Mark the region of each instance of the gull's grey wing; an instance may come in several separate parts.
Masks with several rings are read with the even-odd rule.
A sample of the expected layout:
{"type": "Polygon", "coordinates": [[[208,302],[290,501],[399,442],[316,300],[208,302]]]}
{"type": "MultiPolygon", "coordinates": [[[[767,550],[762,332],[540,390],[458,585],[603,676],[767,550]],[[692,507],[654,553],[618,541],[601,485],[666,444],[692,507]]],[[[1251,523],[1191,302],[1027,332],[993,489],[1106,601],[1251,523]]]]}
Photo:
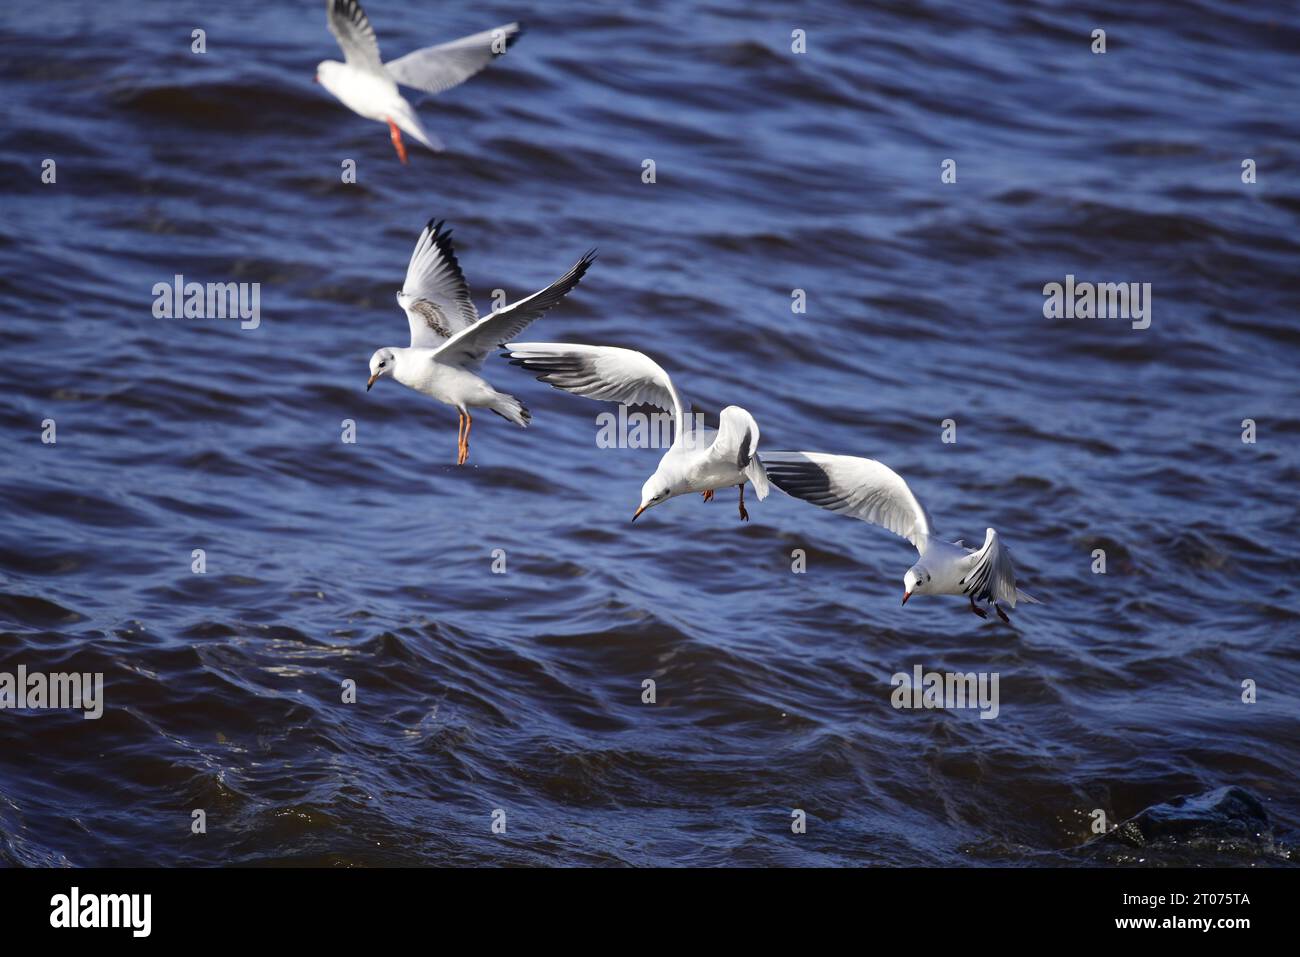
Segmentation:
{"type": "Polygon", "coordinates": [[[422,232],[413,251],[398,302],[406,313],[411,334],[411,346],[438,348],[454,335],[478,322],[479,317],[453,248],[450,229],[444,229],[445,222],[430,220],[422,232]]]}
{"type": "Polygon", "coordinates": [[[376,72],[382,72],[383,68],[375,32],[358,0],[326,0],[328,28],[338,42],[348,64],[376,72]]]}
{"type": "Polygon", "coordinates": [[[1014,571],[1008,549],[1001,545],[999,536],[993,528],[987,528],[985,542],[981,548],[974,551],[964,560],[968,563],[960,583],[963,587],[963,594],[967,594],[977,601],[991,600],[1015,607],[1017,600],[1040,604],[1036,599],[1017,588],[1014,571]]]}
{"type": "Polygon", "coordinates": [[[682,413],[680,398],[669,376],[661,366],[643,353],[625,348],[568,343],[509,342],[506,346],[511,363],[537,374],[538,379],[564,391],[594,399],[629,405],[647,404],[671,412],[680,432],[682,413]]]}
{"type": "Polygon", "coordinates": [[[406,86],[436,94],[458,85],[482,70],[516,41],[521,33],[521,26],[514,22],[449,42],[416,50],[385,65],[388,74],[397,82],[406,86]]]}
{"type": "Polygon", "coordinates": [[[878,461],[860,457],[809,452],[772,451],[760,455],[771,482],[788,494],[818,506],[880,526],[908,540],[923,554],[933,531],[929,517],[902,477],[878,461]]]}
{"type": "Polygon", "coordinates": [[[491,350],[512,339],[559,302],[579,283],[595,257],[595,250],[587,253],[564,275],[544,289],[485,317],[475,324],[453,335],[435,354],[436,360],[470,369],[478,369],[491,350]]]}
{"type": "Polygon", "coordinates": [[[724,408],[719,415],[719,427],[710,449],[718,457],[734,462],[735,466],[749,478],[759,499],[765,499],[769,491],[768,480],[765,468],[757,453],[760,434],[757,422],[748,411],[740,407],[732,405],[724,408]]]}

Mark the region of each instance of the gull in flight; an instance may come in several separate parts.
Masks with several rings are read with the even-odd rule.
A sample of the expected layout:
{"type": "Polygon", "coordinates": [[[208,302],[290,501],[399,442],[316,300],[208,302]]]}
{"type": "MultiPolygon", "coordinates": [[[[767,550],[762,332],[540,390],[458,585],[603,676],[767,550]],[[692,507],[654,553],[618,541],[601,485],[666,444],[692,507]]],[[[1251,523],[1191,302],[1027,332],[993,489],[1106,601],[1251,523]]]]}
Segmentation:
{"type": "Polygon", "coordinates": [[[457,465],[463,465],[468,456],[472,408],[486,408],[525,428],[532,416],[517,398],[497,391],[478,374],[488,353],[518,334],[556,304],[577,285],[594,259],[595,251],[589,251],[567,273],[542,290],[479,319],[450,240],[450,230],[444,230],[442,221],[430,221],[422,232],[410,260],[403,287],[396,299],[406,314],[412,339],[409,347],[387,347],[377,350],[370,359],[367,392],[379,378],[392,375],[399,383],[458,409],[460,416],[457,465]]]}
{"type": "Polygon", "coordinates": [[[987,529],[983,547],[971,550],[960,541],[951,543],[935,540],[930,518],[902,477],[878,461],[859,457],[811,452],[774,451],[762,454],[771,482],[788,494],[818,506],[878,525],[910,541],[918,549],[919,559],[905,574],[903,604],[914,594],[948,594],[969,596],[971,611],[983,619],[988,613],[975,602],[990,602],[1003,622],[1010,622],[1001,604],[1014,608],[1017,601],[1041,603],[1017,587],[1010,556],[993,527],[987,529]]]}
{"type": "Polygon", "coordinates": [[[744,522],[750,519],[744,503],[745,481],[751,482],[760,501],[770,491],[763,465],[757,455],[759,428],[748,410],[730,405],[721,411],[718,431],[689,427],[680,397],[665,370],[649,357],[631,349],[578,344],[509,342],[505,348],[512,363],[537,374],[539,380],[576,395],[628,405],[647,404],[671,412],[674,418],[674,439],[654,473],[643,485],[640,505],[633,517],[633,521],[649,508],[679,495],[699,492],[710,502],[716,490],[736,485],[739,489],[739,516],[744,522]]]}
{"type": "Polygon", "coordinates": [[[317,66],[316,81],[358,115],[388,124],[391,140],[402,164],[408,161],[400,131],[404,131],[434,152],[444,149],[441,142],[424,128],[416,112],[398,90],[398,84],[435,94],[464,82],[506,51],[520,34],[520,24],[512,23],[446,43],[420,49],[385,64],[381,60],[375,32],[358,0],[326,0],[328,28],[338,41],[346,62],[325,60],[317,66]]]}

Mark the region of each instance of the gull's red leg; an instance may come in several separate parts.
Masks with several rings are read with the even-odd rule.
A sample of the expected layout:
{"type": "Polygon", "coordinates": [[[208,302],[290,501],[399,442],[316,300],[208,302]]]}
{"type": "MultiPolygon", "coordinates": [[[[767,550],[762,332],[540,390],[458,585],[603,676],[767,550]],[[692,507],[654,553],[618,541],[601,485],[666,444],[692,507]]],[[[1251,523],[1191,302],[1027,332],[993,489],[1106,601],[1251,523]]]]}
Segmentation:
{"type": "Polygon", "coordinates": [[[390,138],[393,145],[402,164],[407,164],[407,155],[405,147],[403,143],[400,130],[397,126],[390,118],[386,120],[390,130],[390,138]]]}
{"type": "Polygon", "coordinates": [[[749,521],[749,515],[745,507],[744,500],[744,485],[743,483],[738,486],[739,490],[739,513],[742,521],[749,521]]]}
{"type": "Polygon", "coordinates": [[[465,414],[465,429],[461,455],[458,464],[463,465],[468,458],[469,450],[469,440],[470,430],[472,426],[472,418],[467,411],[465,414]]]}
{"type": "Polygon", "coordinates": [[[711,502],[714,496],[714,491],[710,489],[703,492],[702,497],[705,502],[711,502]]]}

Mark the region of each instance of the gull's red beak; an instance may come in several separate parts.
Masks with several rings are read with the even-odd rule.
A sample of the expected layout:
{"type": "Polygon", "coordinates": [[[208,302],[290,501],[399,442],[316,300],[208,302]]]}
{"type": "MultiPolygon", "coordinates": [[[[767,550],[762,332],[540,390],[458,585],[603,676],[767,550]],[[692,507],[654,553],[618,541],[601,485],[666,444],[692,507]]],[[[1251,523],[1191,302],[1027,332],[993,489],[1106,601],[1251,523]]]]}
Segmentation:
{"type": "Polygon", "coordinates": [[[637,510],[632,518],[633,523],[646,509],[646,506],[640,506],[637,510]]]}
{"type": "Polygon", "coordinates": [[[368,380],[366,387],[366,392],[370,391],[374,383],[377,379],[379,377],[377,373],[371,375],[368,380]]]}
{"type": "Polygon", "coordinates": [[[902,600],[901,604],[904,605],[906,604],[912,593],[911,591],[905,591],[902,600]]]}

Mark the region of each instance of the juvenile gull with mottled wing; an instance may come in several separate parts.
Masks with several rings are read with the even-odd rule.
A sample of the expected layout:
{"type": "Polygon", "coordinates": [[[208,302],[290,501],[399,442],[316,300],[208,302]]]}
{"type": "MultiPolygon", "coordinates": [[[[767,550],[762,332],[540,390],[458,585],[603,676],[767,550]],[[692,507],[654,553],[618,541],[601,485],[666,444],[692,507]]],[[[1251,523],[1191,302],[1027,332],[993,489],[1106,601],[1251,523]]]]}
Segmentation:
{"type": "Polygon", "coordinates": [[[595,251],[589,251],[567,273],[542,290],[479,319],[451,243],[450,230],[444,230],[442,221],[430,221],[422,232],[411,257],[404,284],[396,299],[407,316],[411,339],[409,347],[383,347],[371,357],[367,392],[380,377],[391,375],[400,383],[458,409],[460,416],[457,464],[464,464],[468,455],[472,408],[487,408],[525,428],[530,420],[528,411],[516,397],[496,391],[479,373],[488,353],[519,333],[554,306],[577,285],[594,259],[595,251]]]}

